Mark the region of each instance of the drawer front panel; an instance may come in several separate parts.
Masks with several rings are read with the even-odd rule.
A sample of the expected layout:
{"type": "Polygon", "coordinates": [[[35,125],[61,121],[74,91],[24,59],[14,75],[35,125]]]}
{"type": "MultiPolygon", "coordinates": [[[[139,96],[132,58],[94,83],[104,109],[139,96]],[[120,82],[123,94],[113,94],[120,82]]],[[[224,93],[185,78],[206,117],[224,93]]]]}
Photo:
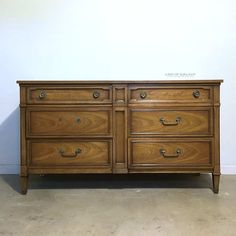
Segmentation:
{"type": "Polygon", "coordinates": [[[212,118],[212,108],[199,108],[199,110],[179,109],[179,108],[174,110],[152,109],[130,109],[130,123],[131,121],[130,130],[130,134],[133,135],[137,134],[156,135],[211,135],[213,131],[211,130],[213,129],[211,120],[212,118]]]}
{"type": "Polygon", "coordinates": [[[58,166],[62,165],[67,166],[67,165],[72,166],[107,166],[111,165],[111,156],[112,146],[111,148],[112,142],[110,141],[60,141],[51,140],[47,141],[32,141],[28,143],[30,152],[29,154],[30,158],[30,166],[58,166]]]}
{"type": "Polygon", "coordinates": [[[131,167],[136,166],[151,166],[155,165],[174,166],[172,165],[181,166],[211,166],[211,140],[168,140],[164,141],[160,140],[140,140],[132,139],[129,143],[129,161],[131,167]]]}
{"type": "Polygon", "coordinates": [[[145,86],[147,87],[130,87],[129,90],[129,102],[134,103],[156,102],[164,102],[171,103],[169,102],[181,103],[185,103],[189,102],[194,103],[210,103],[212,99],[213,95],[211,87],[206,87],[202,88],[196,87],[188,87],[184,88],[182,87],[175,87],[171,88],[169,87],[157,87],[153,86],[151,87],[145,86]]]}
{"type": "Polygon", "coordinates": [[[36,109],[29,110],[28,118],[29,120],[28,125],[28,134],[31,136],[38,135],[53,136],[57,135],[64,136],[72,135],[70,136],[97,135],[111,135],[112,121],[112,113],[111,109],[98,109],[100,110],[92,109],[82,109],[70,110],[66,109],[62,110],[51,109],[50,110],[36,109]]]}
{"type": "Polygon", "coordinates": [[[28,90],[28,94],[27,98],[29,104],[53,104],[74,103],[93,103],[97,104],[102,103],[111,103],[112,101],[112,90],[110,86],[99,87],[93,86],[91,87],[76,87],[72,88],[68,87],[51,87],[29,88],[28,90]]]}

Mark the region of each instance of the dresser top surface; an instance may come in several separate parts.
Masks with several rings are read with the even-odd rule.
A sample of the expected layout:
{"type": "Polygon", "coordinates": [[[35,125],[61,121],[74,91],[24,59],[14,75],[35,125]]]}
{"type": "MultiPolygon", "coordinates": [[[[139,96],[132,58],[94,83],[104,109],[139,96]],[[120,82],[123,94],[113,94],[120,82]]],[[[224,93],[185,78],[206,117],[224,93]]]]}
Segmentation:
{"type": "Polygon", "coordinates": [[[223,80],[219,79],[220,80],[18,80],[17,83],[21,85],[46,85],[44,84],[51,85],[67,85],[88,84],[218,84],[223,83],[223,80]]]}

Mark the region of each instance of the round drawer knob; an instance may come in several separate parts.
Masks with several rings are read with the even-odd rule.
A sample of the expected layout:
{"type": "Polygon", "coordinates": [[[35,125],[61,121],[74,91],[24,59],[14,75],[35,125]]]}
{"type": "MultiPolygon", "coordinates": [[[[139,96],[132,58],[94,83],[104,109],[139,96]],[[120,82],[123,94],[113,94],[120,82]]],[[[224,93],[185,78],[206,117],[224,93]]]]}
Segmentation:
{"type": "Polygon", "coordinates": [[[45,91],[43,90],[41,90],[38,97],[40,98],[38,99],[42,99],[46,98],[47,95],[45,91]]]}
{"type": "Polygon", "coordinates": [[[147,93],[146,92],[142,92],[141,91],[140,96],[141,99],[145,99],[147,97],[147,93]]]}
{"type": "Polygon", "coordinates": [[[194,98],[199,98],[200,96],[200,91],[199,90],[195,90],[193,93],[194,98]]]}
{"type": "Polygon", "coordinates": [[[93,97],[96,99],[100,97],[100,92],[98,91],[94,91],[93,93],[93,97]]]}

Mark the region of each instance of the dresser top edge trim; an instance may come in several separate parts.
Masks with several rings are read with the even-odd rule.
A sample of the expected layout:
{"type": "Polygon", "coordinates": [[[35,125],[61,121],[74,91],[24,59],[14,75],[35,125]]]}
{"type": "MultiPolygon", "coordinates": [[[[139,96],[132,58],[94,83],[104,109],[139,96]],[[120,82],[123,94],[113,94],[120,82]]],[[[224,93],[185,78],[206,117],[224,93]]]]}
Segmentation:
{"type": "Polygon", "coordinates": [[[208,84],[212,85],[216,84],[218,85],[224,82],[221,79],[219,80],[135,80],[85,80],[21,80],[15,81],[20,85],[50,85],[69,85],[88,84],[208,84]]]}

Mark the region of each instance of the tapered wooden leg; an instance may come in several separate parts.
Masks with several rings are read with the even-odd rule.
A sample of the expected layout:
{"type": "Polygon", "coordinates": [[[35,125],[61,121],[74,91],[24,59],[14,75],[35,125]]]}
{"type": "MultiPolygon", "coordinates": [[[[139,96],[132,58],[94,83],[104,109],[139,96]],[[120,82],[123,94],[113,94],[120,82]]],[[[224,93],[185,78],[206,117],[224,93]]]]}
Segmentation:
{"type": "Polygon", "coordinates": [[[213,189],[214,194],[215,193],[219,193],[219,188],[220,176],[221,175],[217,174],[218,175],[212,174],[213,189]]]}
{"type": "Polygon", "coordinates": [[[20,177],[21,179],[21,192],[22,194],[26,194],[28,189],[28,176],[22,176],[20,177]]]}

